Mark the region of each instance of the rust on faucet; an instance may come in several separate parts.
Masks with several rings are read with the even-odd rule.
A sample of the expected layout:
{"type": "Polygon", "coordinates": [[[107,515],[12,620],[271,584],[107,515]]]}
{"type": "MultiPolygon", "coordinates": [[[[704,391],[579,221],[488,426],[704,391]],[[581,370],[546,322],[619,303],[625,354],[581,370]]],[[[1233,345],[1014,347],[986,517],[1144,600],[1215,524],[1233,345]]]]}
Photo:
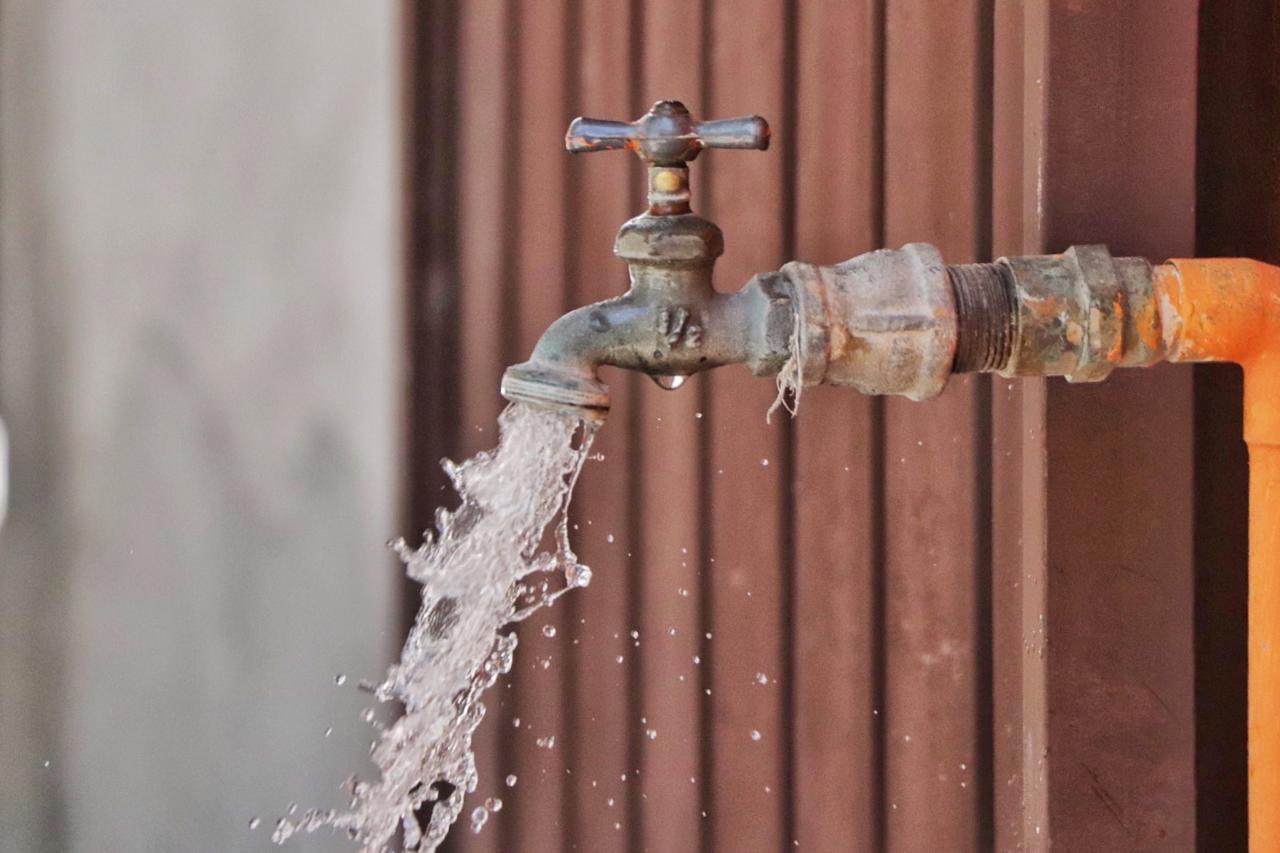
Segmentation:
{"type": "Polygon", "coordinates": [[[631,287],[624,295],[569,312],[547,329],[527,362],[508,369],[501,384],[506,398],[576,408],[590,416],[602,419],[609,407],[608,391],[596,373],[604,365],[645,372],[672,389],[692,373],[738,362],[760,375],[776,374],[788,358],[793,321],[790,297],[780,274],[757,276],[735,294],[718,293],[712,283],[713,266],[725,247],[719,227],[691,211],[688,164],[705,148],[768,148],[768,124],[758,116],[698,123],[679,101],[661,101],[632,123],[576,118],[566,134],[566,148],[573,152],[631,149],[648,164],[648,209],[620,227],[614,253],[628,265],[631,287]]]}

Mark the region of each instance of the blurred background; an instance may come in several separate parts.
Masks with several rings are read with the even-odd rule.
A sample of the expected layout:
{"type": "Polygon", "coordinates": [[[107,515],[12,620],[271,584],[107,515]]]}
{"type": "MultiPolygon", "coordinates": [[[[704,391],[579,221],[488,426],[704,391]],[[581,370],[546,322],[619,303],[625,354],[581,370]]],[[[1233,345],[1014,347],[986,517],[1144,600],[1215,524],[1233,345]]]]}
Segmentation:
{"type": "MultiPolygon", "coordinates": [[[[692,166],[695,208],[725,230],[721,290],[793,258],[828,264],[879,246],[929,240],[953,263],[1106,241],[1114,254],[1280,256],[1280,12],[1267,0],[855,0],[349,0],[193,3],[0,0],[0,414],[10,431],[10,513],[0,533],[0,851],[269,850],[269,826],[291,805],[340,805],[340,782],[369,768],[359,678],[378,678],[396,654],[417,599],[383,542],[418,535],[450,496],[438,464],[493,445],[500,376],[566,308],[622,291],[626,270],[610,254],[615,229],[642,206],[642,169],[623,153],[568,158],[561,137],[573,115],[633,119],[658,98],[681,98],[700,117],[764,114],[775,131],[770,152],[710,152],[692,166]]],[[[596,580],[523,627],[515,671],[494,689],[477,745],[483,798],[505,801],[478,836],[462,822],[446,846],[455,851],[1098,850],[1244,849],[1244,460],[1235,369],[1175,367],[1127,374],[1090,387],[958,377],[938,401],[872,400],[838,388],[805,392],[798,419],[763,421],[775,388],[733,367],[663,392],[642,376],[607,375],[615,405],[573,502],[574,543],[596,580]]],[[[296,849],[351,849],[325,834],[291,842],[296,849]]]]}
{"type": "MultiPolygon", "coordinates": [[[[11,436],[10,513],[0,538],[0,851],[213,851],[269,849],[268,829],[289,805],[338,805],[340,781],[363,766],[370,735],[354,680],[380,676],[401,641],[399,571],[382,544],[401,529],[404,387],[402,31],[401,10],[394,2],[53,2],[5,2],[0,5],[0,410],[11,436]]],[[[317,836],[311,849],[349,849],[348,843],[317,836]]]]}

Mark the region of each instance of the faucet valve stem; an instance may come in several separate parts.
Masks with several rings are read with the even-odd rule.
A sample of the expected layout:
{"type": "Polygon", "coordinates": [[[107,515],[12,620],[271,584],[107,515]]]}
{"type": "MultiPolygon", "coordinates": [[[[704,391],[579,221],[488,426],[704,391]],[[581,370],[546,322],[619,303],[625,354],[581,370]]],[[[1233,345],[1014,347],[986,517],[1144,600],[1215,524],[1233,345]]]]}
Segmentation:
{"type": "Polygon", "coordinates": [[[680,101],[663,100],[655,103],[647,113],[633,122],[626,122],[580,117],[573,120],[565,136],[566,150],[575,153],[625,149],[634,151],[649,167],[649,212],[654,215],[679,215],[690,212],[688,165],[705,148],[748,149],[767,150],[771,133],[767,122],[758,115],[710,121],[696,121],[680,101]]]}

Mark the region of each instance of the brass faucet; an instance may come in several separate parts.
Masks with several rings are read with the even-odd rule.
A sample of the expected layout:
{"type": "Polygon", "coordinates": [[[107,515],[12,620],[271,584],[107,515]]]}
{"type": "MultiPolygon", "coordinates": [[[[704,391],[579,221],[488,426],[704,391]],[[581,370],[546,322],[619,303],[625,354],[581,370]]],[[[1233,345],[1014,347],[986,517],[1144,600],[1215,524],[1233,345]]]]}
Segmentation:
{"type": "Polygon", "coordinates": [[[647,373],[665,388],[677,388],[690,374],[725,364],[742,363],[758,375],[776,374],[787,360],[793,325],[791,299],[781,273],[755,277],[736,294],[716,293],[712,283],[713,265],[724,249],[720,228],[690,210],[689,164],[704,148],[768,149],[770,127],[758,116],[699,122],[677,101],[659,101],[642,118],[630,123],[583,118],[574,119],[566,135],[566,149],[574,153],[630,149],[648,165],[648,209],[621,226],[616,239],[614,253],[628,264],[631,287],[624,295],[572,311],[555,322],[538,342],[529,361],[506,370],[501,391],[507,399],[574,407],[601,419],[609,408],[608,392],[596,373],[605,364],[647,373]]]}
{"type": "Polygon", "coordinates": [[[1164,358],[1164,344],[1144,327],[1157,312],[1151,264],[1140,258],[1112,258],[1103,246],[1078,246],[1060,255],[1003,258],[994,263],[944,265],[935,247],[920,243],[869,252],[831,267],[795,262],[751,278],[738,293],[717,293],[712,284],[713,264],[724,248],[720,228],[690,210],[689,165],[704,148],[767,149],[770,133],[760,116],[698,122],[679,101],[660,101],[634,123],[575,118],[565,137],[570,152],[632,149],[648,166],[648,209],[620,227],[614,251],[628,265],[631,285],[626,294],[569,312],[549,326],[527,361],[507,369],[500,388],[506,399],[574,409],[582,416],[603,420],[609,408],[608,390],[597,374],[602,365],[642,371],[670,390],[698,371],[740,362],[757,375],[777,375],[780,389],[796,393],[817,383],[851,386],[866,394],[894,394],[921,401],[938,395],[954,372],[992,372],[1007,376],[1064,376],[1071,381],[1101,381],[1116,366],[1146,366],[1164,358]]]}

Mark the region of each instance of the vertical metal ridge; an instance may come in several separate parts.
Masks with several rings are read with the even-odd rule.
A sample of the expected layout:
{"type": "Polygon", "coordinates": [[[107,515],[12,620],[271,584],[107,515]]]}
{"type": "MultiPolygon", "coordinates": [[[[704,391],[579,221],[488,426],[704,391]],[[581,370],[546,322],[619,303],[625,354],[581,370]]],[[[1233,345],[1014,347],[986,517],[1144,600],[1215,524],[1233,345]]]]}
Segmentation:
{"type": "MultiPolygon", "coordinates": [[[[649,510],[644,501],[644,479],[647,475],[645,442],[641,438],[643,431],[644,406],[640,389],[645,377],[629,371],[625,379],[630,389],[628,396],[631,405],[627,427],[630,434],[628,449],[632,474],[628,484],[629,503],[637,509],[628,514],[627,542],[632,556],[631,566],[645,567],[648,558],[643,534],[649,510]]],[[[645,0],[628,0],[629,33],[628,64],[632,70],[628,85],[628,100],[634,115],[639,115],[643,108],[641,100],[645,34],[645,0]]],[[[629,819],[626,846],[630,853],[642,853],[644,842],[644,830],[642,786],[635,784],[627,787],[626,805],[629,819]]],[[[630,767],[645,772],[651,769],[643,765],[643,732],[633,714],[627,721],[627,754],[630,767]]],[[[627,687],[632,707],[641,707],[646,689],[643,667],[635,655],[629,655],[627,661],[627,687]]],[[[628,598],[627,618],[630,625],[640,625],[643,597],[642,576],[636,571],[627,572],[628,598]]],[[[641,182],[632,179],[630,194],[633,210],[642,207],[644,195],[641,182]]],[[[633,175],[640,173],[639,163],[629,164],[633,175]]]]}
{"type": "MultiPolygon", "coordinates": [[[[502,186],[503,208],[500,241],[503,271],[500,326],[502,330],[501,351],[504,365],[516,363],[520,357],[517,347],[521,299],[517,283],[519,223],[519,178],[522,155],[512,133],[500,133],[505,148],[502,166],[502,186]]],[[[518,84],[520,55],[520,13],[518,0],[506,0],[507,17],[502,50],[506,63],[504,87],[504,121],[509,122],[512,116],[518,115],[518,84]]],[[[515,731],[509,723],[512,710],[518,700],[519,689],[509,674],[508,702],[497,704],[501,714],[495,714],[500,751],[504,755],[513,755],[515,748],[515,731]]],[[[516,849],[521,830],[513,819],[499,821],[499,847],[505,850],[516,849]]]]}
{"type": "MultiPolygon", "coordinates": [[[[994,773],[994,665],[992,584],[994,543],[993,464],[994,423],[992,385],[995,377],[976,377],[975,382],[974,466],[976,509],[974,523],[975,640],[974,675],[976,718],[974,769],[977,814],[975,850],[995,849],[994,773]]],[[[979,0],[977,28],[978,94],[976,128],[975,199],[976,252],[978,259],[989,260],[993,254],[995,197],[994,168],[995,147],[995,0],[979,0]]],[[[1001,276],[998,292],[1006,295],[1009,322],[996,327],[1008,331],[994,356],[999,366],[1009,362],[1013,337],[1013,299],[1001,276]]]]}
{"type": "Polygon", "coordinates": [[[887,131],[886,111],[887,107],[887,0],[873,0],[871,25],[875,32],[873,64],[873,88],[875,100],[873,116],[874,159],[872,165],[872,182],[873,193],[871,202],[873,243],[875,247],[885,247],[887,235],[886,217],[887,157],[886,135],[887,131]]]}
{"type": "MultiPolygon", "coordinates": [[[[783,669],[779,693],[781,729],[784,735],[782,765],[783,778],[779,781],[782,794],[784,839],[795,839],[797,835],[796,774],[796,755],[795,708],[798,665],[796,658],[796,573],[797,545],[795,529],[796,519],[796,446],[794,425],[791,417],[780,417],[779,429],[783,432],[783,486],[780,504],[782,541],[780,547],[782,578],[780,601],[780,624],[783,631],[781,657],[783,669]]],[[[784,113],[781,124],[786,135],[782,159],[781,181],[783,261],[789,260],[795,256],[797,236],[798,142],[801,131],[799,108],[798,32],[800,8],[798,0],[785,0],[783,7],[783,70],[784,113]]]]}
{"type": "Polygon", "coordinates": [[[871,545],[872,575],[872,639],[873,655],[872,678],[875,779],[874,793],[876,804],[874,811],[875,823],[872,834],[877,850],[887,850],[888,834],[887,754],[887,583],[887,525],[886,414],[883,396],[871,399],[871,427],[868,450],[871,463],[871,507],[873,537],[871,545]]]}
{"type": "MultiPolygon", "coordinates": [[[[501,320],[502,339],[500,343],[504,364],[517,363],[522,355],[517,346],[521,299],[517,281],[520,262],[518,247],[519,233],[519,177],[523,158],[515,134],[503,133],[505,155],[502,162],[503,208],[501,242],[502,268],[507,272],[502,281],[503,309],[501,320]]],[[[518,0],[507,0],[507,17],[503,49],[506,65],[504,89],[505,101],[503,113],[506,121],[519,114],[519,64],[521,56],[520,40],[521,14],[518,0]]]]}
{"type": "Polygon", "coordinates": [[[975,105],[975,181],[976,185],[974,217],[976,258],[980,260],[990,260],[993,245],[994,171],[994,39],[995,19],[994,0],[976,0],[976,17],[977,99],[975,105]]]}
{"type": "MultiPolygon", "coordinates": [[[[561,175],[561,261],[564,274],[562,314],[585,302],[579,231],[569,224],[579,220],[583,184],[566,168],[561,175]]],[[[580,731],[579,696],[579,668],[571,657],[570,630],[561,630],[555,639],[559,663],[563,670],[561,696],[564,718],[563,734],[564,764],[569,771],[579,767],[582,752],[580,739],[570,734],[580,731]]],[[[581,39],[581,0],[562,0],[564,35],[560,61],[563,67],[561,94],[562,109],[570,111],[580,96],[580,78],[583,72],[577,49],[581,39]]],[[[561,828],[563,847],[566,851],[576,848],[576,842],[583,834],[574,781],[561,799],[561,828]]],[[[577,626],[581,608],[581,595],[564,596],[563,624],[566,628],[577,626]]]]}
{"type": "MultiPolygon", "coordinates": [[[[714,723],[713,699],[707,693],[713,687],[714,665],[710,642],[707,638],[713,624],[714,588],[710,563],[712,515],[709,484],[711,479],[710,432],[713,404],[710,382],[703,380],[698,385],[701,406],[706,415],[698,424],[699,448],[698,493],[700,585],[700,654],[707,665],[700,668],[699,723],[701,769],[699,774],[703,821],[700,825],[700,850],[715,850],[714,814],[716,802],[715,787],[711,782],[715,772],[714,723]]],[[[701,109],[705,111],[712,102],[714,91],[712,52],[712,27],[714,0],[699,0],[699,13],[701,21],[699,55],[704,58],[700,68],[699,95],[701,109]]],[[[712,188],[715,174],[713,158],[702,167],[695,193],[705,216],[711,216],[712,188]]]]}
{"type": "MultiPolygon", "coordinates": [[[[461,323],[455,321],[461,310],[459,228],[455,214],[459,204],[458,172],[441,164],[453,162],[458,147],[459,11],[451,4],[437,0],[405,2],[400,5],[402,63],[401,122],[401,280],[404,312],[401,328],[408,353],[404,363],[406,392],[401,407],[401,447],[408,460],[398,485],[401,525],[414,538],[433,525],[434,509],[446,480],[439,458],[456,456],[459,444],[461,397],[460,379],[461,323]]],[[[419,585],[407,576],[396,560],[401,576],[400,630],[407,635],[421,601],[419,585]]]]}
{"type": "Polygon", "coordinates": [[[992,385],[995,377],[979,376],[970,380],[975,383],[974,466],[976,509],[974,521],[974,576],[975,590],[974,611],[976,646],[974,658],[975,672],[974,677],[976,716],[974,775],[977,792],[976,850],[993,850],[995,833],[993,755],[994,743],[994,680],[992,610],[993,548],[993,424],[992,385]]]}
{"type": "MultiPolygon", "coordinates": [[[[871,423],[870,446],[872,499],[871,506],[873,538],[871,543],[873,616],[872,636],[873,654],[872,680],[875,775],[874,795],[875,799],[873,837],[876,850],[887,850],[888,836],[887,748],[887,639],[886,634],[887,602],[887,525],[886,414],[884,398],[875,396],[871,401],[871,423]]],[[[872,25],[875,33],[873,67],[875,102],[873,118],[874,151],[872,169],[872,226],[874,246],[885,246],[887,237],[887,0],[874,0],[872,25]]]]}

